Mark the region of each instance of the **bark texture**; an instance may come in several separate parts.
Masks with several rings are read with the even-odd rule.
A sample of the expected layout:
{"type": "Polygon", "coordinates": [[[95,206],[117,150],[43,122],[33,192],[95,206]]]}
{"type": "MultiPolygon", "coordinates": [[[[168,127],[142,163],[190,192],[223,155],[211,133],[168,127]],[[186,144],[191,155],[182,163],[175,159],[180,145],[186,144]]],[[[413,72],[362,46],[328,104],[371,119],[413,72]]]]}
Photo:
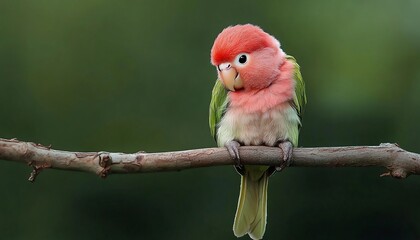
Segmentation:
{"type": "MultiPolygon", "coordinates": [[[[89,152],[76,152],[55,150],[48,146],[30,142],[25,142],[14,139],[0,139],[0,159],[25,163],[33,167],[28,181],[34,181],[41,170],[48,168],[91,172],[103,177],[113,173],[136,173],[170,171],[179,171],[184,169],[226,165],[234,165],[235,163],[225,148],[207,148],[172,152],[150,153],[141,152],[133,153],[89,152]]],[[[385,143],[378,146],[321,147],[317,148],[295,148],[290,167],[357,167],[380,166],[389,170],[380,176],[391,176],[397,178],[405,178],[411,174],[420,175],[420,154],[405,151],[396,144],[385,143]]],[[[279,166],[283,155],[279,148],[256,146],[240,147],[241,163],[248,165],[268,165],[279,166]]]]}

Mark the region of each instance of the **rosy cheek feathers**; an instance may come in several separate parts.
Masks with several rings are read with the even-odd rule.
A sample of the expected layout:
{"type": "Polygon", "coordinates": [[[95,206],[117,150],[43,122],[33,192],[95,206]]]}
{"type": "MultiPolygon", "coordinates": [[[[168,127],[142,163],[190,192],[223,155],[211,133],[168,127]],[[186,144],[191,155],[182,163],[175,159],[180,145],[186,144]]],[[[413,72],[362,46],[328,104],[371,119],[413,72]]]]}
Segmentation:
{"type": "Polygon", "coordinates": [[[243,111],[248,113],[261,111],[264,112],[274,107],[278,107],[283,105],[286,106],[289,101],[293,99],[294,89],[294,78],[293,80],[294,67],[292,63],[287,61],[281,65],[280,70],[281,74],[276,77],[278,78],[274,80],[270,86],[259,90],[250,90],[246,91],[230,92],[231,103],[231,107],[240,109],[243,111]]]}
{"type": "Polygon", "coordinates": [[[247,66],[241,71],[241,75],[243,76],[245,88],[254,89],[261,89],[266,87],[270,85],[277,78],[280,73],[279,67],[285,58],[281,49],[265,48],[251,54],[251,60],[247,66]]]}
{"type": "Polygon", "coordinates": [[[290,61],[286,61],[285,63],[281,65],[280,69],[281,73],[279,80],[282,80],[293,79],[294,71],[294,66],[290,61]]]}

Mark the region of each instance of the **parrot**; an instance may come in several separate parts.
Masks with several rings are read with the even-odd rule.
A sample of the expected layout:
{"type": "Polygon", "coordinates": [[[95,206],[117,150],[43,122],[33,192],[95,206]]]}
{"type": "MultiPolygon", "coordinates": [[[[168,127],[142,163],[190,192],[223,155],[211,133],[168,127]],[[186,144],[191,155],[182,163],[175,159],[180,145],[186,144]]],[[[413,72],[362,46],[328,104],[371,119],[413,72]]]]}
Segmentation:
{"type": "Polygon", "coordinates": [[[262,239],[265,232],[267,219],[267,196],[268,178],[274,173],[280,171],[290,165],[293,150],[298,144],[298,137],[301,126],[302,113],[307,101],[304,82],[301,75],[300,68],[294,57],[287,55],[281,48],[278,40],[258,26],[251,24],[241,24],[226,27],[218,34],[211,49],[211,64],[216,67],[218,77],[213,87],[209,110],[209,122],[211,135],[216,141],[218,146],[227,148],[229,154],[235,163],[234,167],[241,176],[240,192],[233,227],[235,237],[241,237],[248,234],[251,239],[262,239]],[[278,166],[248,165],[240,164],[239,146],[263,146],[278,147],[282,154],[278,166]]]}

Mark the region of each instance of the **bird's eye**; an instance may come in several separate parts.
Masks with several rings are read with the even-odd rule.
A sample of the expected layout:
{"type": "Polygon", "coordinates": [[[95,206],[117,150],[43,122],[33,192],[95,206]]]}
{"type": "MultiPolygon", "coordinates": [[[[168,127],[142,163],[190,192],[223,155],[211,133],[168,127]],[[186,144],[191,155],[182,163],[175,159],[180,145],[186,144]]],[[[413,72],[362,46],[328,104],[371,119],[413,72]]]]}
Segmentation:
{"type": "Polygon", "coordinates": [[[238,60],[240,64],[241,63],[243,64],[246,63],[247,59],[246,55],[241,55],[238,60]]]}
{"type": "Polygon", "coordinates": [[[237,56],[235,60],[236,63],[240,65],[243,65],[247,63],[249,57],[248,54],[242,53],[238,55],[237,56]]]}

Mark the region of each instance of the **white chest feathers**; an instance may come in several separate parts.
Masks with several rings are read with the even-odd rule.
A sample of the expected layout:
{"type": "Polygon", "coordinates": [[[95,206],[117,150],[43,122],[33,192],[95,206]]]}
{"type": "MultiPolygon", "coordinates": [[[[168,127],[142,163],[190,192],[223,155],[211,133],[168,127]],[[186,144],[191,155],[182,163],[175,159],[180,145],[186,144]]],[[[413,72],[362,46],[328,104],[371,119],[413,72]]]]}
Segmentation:
{"type": "Polygon", "coordinates": [[[232,110],[228,110],[220,121],[217,133],[217,141],[219,146],[223,146],[227,142],[233,140],[237,141],[245,145],[260,145],[273,146],[280,140],[288,140],[296,145],[298,135],[300,120],[296,110],[290,106],[274,108],[263,113],[244,113],[240,111],[232,110]]]}

